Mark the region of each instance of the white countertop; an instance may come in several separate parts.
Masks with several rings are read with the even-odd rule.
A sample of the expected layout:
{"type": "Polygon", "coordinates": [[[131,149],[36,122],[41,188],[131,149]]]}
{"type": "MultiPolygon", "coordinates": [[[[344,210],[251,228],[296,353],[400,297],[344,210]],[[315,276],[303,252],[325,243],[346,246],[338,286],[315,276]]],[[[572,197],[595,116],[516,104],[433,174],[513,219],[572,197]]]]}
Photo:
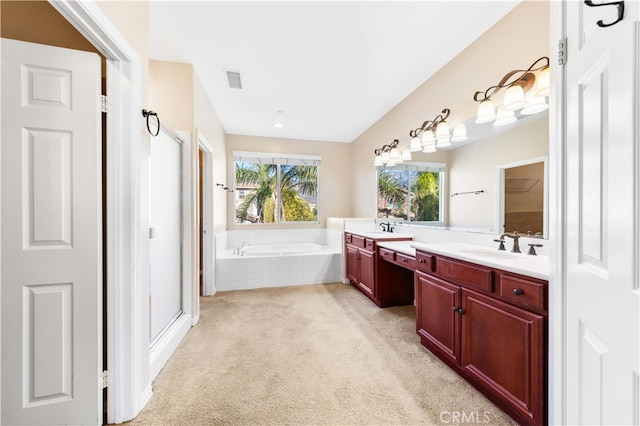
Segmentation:
{"type": "Polygon", "coordinates": [[[416,253],[416,249],[412,246],[417,242],[413,241],[381,241],[377,242],[377,247],[382,247],[411,256],[415,257],[416,253]]]}
{"type": "Polygon", "coordinates": [[[507,251],[500,251],[496,249],[476,244],[460,243],[423,243],[415,241],[411,241],[410,246],[414,248],[470,262],[495,268],[531,277],[545,280],[549,280],[549,257],[541,255],[528,255],[525,253],[514,253],[507,251]]]}
{"type": "Polygon", "coordinates": [[[351,234],[363,236],[363,237],[378,240],[384,240],[404,238],[412,239],[414,237],[410,234],[398,233],[393,232],[371,231],[345,231],[351,234]]]}
{"type": "Polygon", "coordinates": [[[346,231],[351,233],[376,240],[377,246],[385,248],[415,257],[417,248],[419,249],[453,258],[531,277],[545,280],[549,280],[549,257],[545,255],[526,255],[527,247],[523,248],[524,253],[513,253],[509,251],[500,251],[495,248],[482,245],[458,242],[444,243],[424,243],[413,240],[405,241],[384,241],[389,239],[406,238],[412,238],[411,234],[381,232],[377,231],[346,231]]]}

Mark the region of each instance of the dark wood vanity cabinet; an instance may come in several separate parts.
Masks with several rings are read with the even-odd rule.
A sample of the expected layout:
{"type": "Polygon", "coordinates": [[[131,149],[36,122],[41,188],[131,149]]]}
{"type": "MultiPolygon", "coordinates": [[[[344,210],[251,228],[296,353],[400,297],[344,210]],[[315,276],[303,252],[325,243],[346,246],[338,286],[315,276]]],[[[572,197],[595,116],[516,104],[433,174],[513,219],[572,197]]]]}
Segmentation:
{"type": "MultiPolygon", "coordinates": [[[[377,255],[377,247],[376,240],[371,238],[367,238],[361,235],[350,233],[345,233],[346,275],[351,284],[372,300],[377,306],[382,307],[391,306],[396,304],[394,295],[388,295],[388,291],[384,290],[380,293],[377,285],[378,278],[377,255]]],[[[396,237],[391,236],[384,239],[386,241],[410,240],[410,238],[396,237]]]]}
{"type": "Polygon", "coordinates": [[[346,265],[346,271],[347,277],[351,283],[366,295],[371,298],[375,298],[375,251],[365,248],[368,246],[373,248],[374,244],[372,240],[357,235],[347,234],[345,247],[347,256],[346,265]]]}
{"type": "Polygon", "coordinates": [[[546,423],[547,325],[546,312],[547,282],[442,256],[418,252],[416,259],[433,257],[433,270],[429,272],[416,271],[416,330],[423,345],[454,369],[521,424],[538,425],[546,423]]]}
{"type": "Polygon", "coordinates": [[[545,318],[541,315],[513,306],[482,294],[462,289],[462,307],[465,312],[461,316],[461,368],[468,379],[478,387],[488,391],[490,398],[509,413],[522,424],[544,424],[546,419],[545,405],[546,395],[546,369],[545,318]]]}
{"type": "Polygon", "coordinates": [[[460,352],[460,325],[461,317],[457,311],[461,304],[461,288],[457,286],[419,271],[416,271],[416,330],[422,344],[436,354],[448,364],[455,367],[459,366],[460,352]]]}

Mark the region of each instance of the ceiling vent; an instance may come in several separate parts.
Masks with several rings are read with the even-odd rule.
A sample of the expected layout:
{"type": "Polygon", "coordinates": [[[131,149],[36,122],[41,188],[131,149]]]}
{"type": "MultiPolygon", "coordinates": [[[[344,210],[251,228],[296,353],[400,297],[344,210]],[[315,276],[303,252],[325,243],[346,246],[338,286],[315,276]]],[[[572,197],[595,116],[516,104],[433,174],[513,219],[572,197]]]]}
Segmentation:
{"type": "Polygon", "coordinates": [[[242,85],[240,72],[235,71],[225,70],[226,75],[229,88],[236,89],[242,89],[242,85]]]}

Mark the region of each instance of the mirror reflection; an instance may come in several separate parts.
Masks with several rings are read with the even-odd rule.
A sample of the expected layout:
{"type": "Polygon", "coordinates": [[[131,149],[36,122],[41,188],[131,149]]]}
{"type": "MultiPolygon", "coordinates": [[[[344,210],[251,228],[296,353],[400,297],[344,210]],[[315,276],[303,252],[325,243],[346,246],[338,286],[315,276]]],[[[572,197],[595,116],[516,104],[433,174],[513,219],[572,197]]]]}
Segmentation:
{"type": "MultiPolygon", "coordinates": [[[[380,210],[384,206],[379,203],[379,216],[394,216],[415,226],[443,226],[453,230],[493,234],[516,231],[525,235],[529,230],[532,235],[547,236],[546,170],[545,163],[549,148],[548,114],[528,117],[504,128],[494,128],[490,125],[481,126],[467,121],[469,140],[433,154],[417,153],[413,158],[413,164],[441,164],[443,168],[437,191],[440,195],[441,206],[440,215],[430,223],[418,221],[408,203],[406,216],[394,210],[380,210]],[[533,163],[543,163],[537,167],[534,175],[532,168],[518,168],[533,163]],[[509,183],[505,184],[505,169],[515,168],[506,173],[509,183]],[[482,137],[473,137],[482,133],[482,137]]],[[[408,187],[407,194],[419,194],[417,188],[408,187]]],[[[379,185],[380,192],[384,189],[379,185]]]]}
{"type": "Polygon", "coordinates": [[[543,237],[544,233],[544,161],[504,169],[504,187],[503,191],[504,203],[504,219],[503,232],[509,232],[517,231],[519,234],[543,237]]]}

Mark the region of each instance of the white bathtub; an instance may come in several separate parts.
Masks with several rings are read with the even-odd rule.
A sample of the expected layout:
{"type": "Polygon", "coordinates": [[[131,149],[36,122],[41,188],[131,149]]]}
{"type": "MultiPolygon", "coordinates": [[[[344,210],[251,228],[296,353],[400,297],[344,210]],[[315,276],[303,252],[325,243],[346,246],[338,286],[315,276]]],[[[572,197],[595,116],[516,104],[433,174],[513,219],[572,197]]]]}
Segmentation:
{"type": "Polygon", "coordinates": [[[302,254],[316,253],[322,251],[323,246],[315,243],[278,243],[276,244],[256,244],[243,247],[240,251],[240,256],[288,256],[302,254]]]}
{"type": "Polygon", "coordinates": [[[232,230],[216,235],[215,291],[223,291],[269,287],[341,282],[343,273],[342,233],[336,231],[323,229],[298,229],[294,230],[232,230]]]}

